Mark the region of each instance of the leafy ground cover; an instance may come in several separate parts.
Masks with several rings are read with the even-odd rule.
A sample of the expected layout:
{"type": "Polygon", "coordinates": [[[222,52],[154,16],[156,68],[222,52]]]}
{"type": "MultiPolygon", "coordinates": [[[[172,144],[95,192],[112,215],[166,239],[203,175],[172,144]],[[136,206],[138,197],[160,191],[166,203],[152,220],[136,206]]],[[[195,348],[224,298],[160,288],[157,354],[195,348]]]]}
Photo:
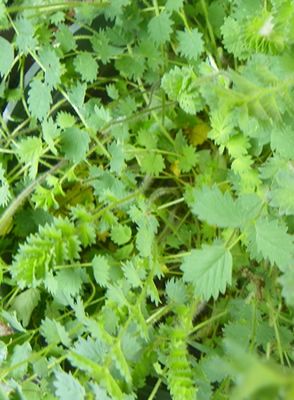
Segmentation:
{"type": "Polygon", "coordinates": [[[294,304],[293,234],[294,228],[294,143],[293,124],[294,102],[294,3],[290,0],[134,0],[86,1],[0,0],[0,257],[1,275],[0,342],[0,399],[131,400],[133,399],[218,400],[225,399],[292,400],[294,396],[293,308],[294,304]]]}

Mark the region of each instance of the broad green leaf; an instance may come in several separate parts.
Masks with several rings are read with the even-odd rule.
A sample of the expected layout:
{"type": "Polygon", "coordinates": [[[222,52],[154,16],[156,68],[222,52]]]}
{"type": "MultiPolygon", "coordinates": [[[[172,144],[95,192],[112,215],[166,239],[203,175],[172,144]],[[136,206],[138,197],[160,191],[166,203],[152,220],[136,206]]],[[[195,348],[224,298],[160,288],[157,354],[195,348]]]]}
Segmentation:
{"type": "Polygon", "coordinates": [[[202,35],[198,30],[197,28],[190,30],[189,32],[186,28],[185,31],[178,31],[177,34],[177,38],[179,42],[178,45],[177,51],[183,56],[190,60],[197,60],[200,54],[203,52],[204,48],[204,44],[202,39],[202,35]]]}
{"type": "Polygon", "coordinates": [[[40,294],[39,289],[31,288],[26,290],[14,298],[10,308],[15,311],[18,318],[22,323],[25,328],[28,326],[33,311],[37,306],[39,302],[40,298],[40,294]]]}
{"type": "Polygon", "coordinates": [[[264,258],[269,260],[271,264],[276,264],[282,271],[289,266],[293,260],[294,254],[294,247],[293,238],[287,232],[286,227],[280,224],[278,220],[270,220],[267,218],[259,218],[255,225],[256,238],[256,242],[257,250],[261,253],[264,258]]]}
{"type": "Polygon", "coordinates": [[[148,31],[150,35],[151,40],[157,45],[160,45],[166,43],[169,39],[172,32],[172,21],[170,18],[169,14],[162,12],[157,16],[153,17],[150,21],[148,25],[148,31]]]}
{"type": "Polygon", "coordinates": [[[80,129],[76,127],[70,127],[72,128],[67,128],[62,132],[61,137],[61,148],[67,159],[76,163],[83,161],[86,157],[87,152],[89,149],[90,138],[87,132],[80,129]]]}
{"type": "Polygon", "coordinates": [[[215,185],[212,187],[204,186],[200,189],[194,189],[193,194],[194,200],[191,206],[192,211],[202,220],[206,221],[211,225],[216,225],[220,227],[237,227],[241,225],[244,220],[244,215],[242,215],[240,208],[236,202],[228,192],[222,193],[218,187],[215,185]]]}
{"type": "Polygon", "coordinates": [[[55,392],[59,400],[84,400],[86,394],[85,390],[81,385],[77,379],[73,377],[70,373],[67,373],[61,370],[55,372],[55,379],[53,383],[55,388],[55,392]]]}
{"type": "Polygon", "coordinates": [[[0,37],[0,55],[1,53],[0,62],[0,75],[5,75],[10,69],[12,65],[14,58],[14,53],[13,46],[7,40],[2,37],[0,37]]]}
{"type": "Polygon", "coordinates": [[[232,276],[232,256],[229,250],[228,250],[221,244],[214,244],[209,246],[208,245],[204,246],[199,250],[192,250],[190,255],[185,258],[181,268],[184,273],[183,277],[184,281],[192,283],[196,294],[200,296],[205,300],[209,300],[212,296],[216,300],[220,293],[225,293],[226,287],[231,284],[232,276]]]}
{"type": "Polygon", "coordinates": [[[28,101],[30,111],[33,117],[34,117],[41,121],[44,119],[49,111],[52,100],[50,88],[46,84],[42,82],[38,79],[33,79],[30,85],[28,101]]]}

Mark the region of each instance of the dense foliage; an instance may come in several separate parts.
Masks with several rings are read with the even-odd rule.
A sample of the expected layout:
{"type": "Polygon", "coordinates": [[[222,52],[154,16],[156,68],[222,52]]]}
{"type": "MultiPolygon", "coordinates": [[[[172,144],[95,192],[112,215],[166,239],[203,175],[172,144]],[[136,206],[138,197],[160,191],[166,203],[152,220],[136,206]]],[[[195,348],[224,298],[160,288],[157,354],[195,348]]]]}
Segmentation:
{"type": "Polygon", "coordinates": [[[294,399],[293,309],[294,305],[294,133],[294,2],[290,0],[99,0],[90,1],[0,0],[0,255],[1,277],[0,338],[0,398],[37,400],[132,399],[216,400],[227,399],[294,399]]]}

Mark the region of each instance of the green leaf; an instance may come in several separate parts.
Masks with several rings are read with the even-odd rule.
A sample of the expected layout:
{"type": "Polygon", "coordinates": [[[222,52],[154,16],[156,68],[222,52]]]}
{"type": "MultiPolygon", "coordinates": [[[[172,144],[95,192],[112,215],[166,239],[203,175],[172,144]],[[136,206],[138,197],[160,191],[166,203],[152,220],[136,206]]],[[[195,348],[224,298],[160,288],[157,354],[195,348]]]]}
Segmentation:
{"type": "Polygon", "coordinates": [[[237,227],[241,225],[244,219],[244,215],[241,213],[237,203],[228,192],[222,193],[216,184],[212,187],[205,186],[200,189],[194,189],[193,194],[194,200],[191,206],[193,213],[197,215],[200,219],[205,221],[212,225],[216,225],[220,227],[237,227]]]}
{"type": "Polygon", "coordinates": [[[98,73],[98,65],[91,53],[87,52],[82,52],[75,57],[74,61],[74,65],[76,70],[81,76],[83,81],[89,82],[93,82],[96,78],[98,73]]]}
{"type": "Polygon", "coordinates": [[[182,7],[183,7],[184,0],[167,0],[167,2],[165,6],[165,9],[168,11],[177,11],[182,7]]]}
{"type": "Polygon", "coordinates": [[[287,125],[280,126],[275,126],[272,131],[271,138],[271,145],[272,149],[277,151],[280,155],[289,159],[294,159],[294,145],[293,124],[291,118],[287,125]]]}
{"type": "Polygon", "coordinates": [[[26,54],[31,50],[35,49],[37,45],[37,41],[35,37],[34,38],[35,33],[35,29],[31,19],[27,18],[20,18],[15,21],[15,25],[16,31],[17,33],[15,42],[17,47],[18,47],[20,52],[22,52],[26,54]]]}
{"type": "Polygon", "coordinates": [[[180,54],[190,60],[197,60],[201,53],[203,52],[204,48],[204,44],[202,38],[202,34],[199,32],[197,28],[193,29],[194,30],[188,31],[186,28],[184,32],[180,31],[177,32],[177,37],[179,42],[177,50],[180,54]]]}
{"type": "Polygon", "coordinates": [[[182,172],[189,172],[197,164],[198,158],[194,148],[192,146],[186,145],[181,149],[181,154],[179,160],[179,167],[182,172]]]}
{"type": "Polygon", "coordinates": [[[0,58],[0,75],[4,75],[8,73],[12,65],[14,58],[14,52],[13,47],[7,40],[2,37],[0,37],[0,54],[2,55],[0,58]]]}
{"type": "Polygon", "coordinates": [[[11,305],[11,309],[15,311],[18,318],[22,323],[23,327],[27,327],[30,321],[31,316],[33,311],[37,306],[40,300],[40,294],[39,289],[31,288],[26,290],[14,298],[11,305]]]}
{"type": "Polygon", "coordinates": [[[187,291],[186,287],[184,283],[181,279],[177,279],[173,278],[168,281],[167,281],[165,290],[169,303],[174,304],[184,304],[187,300],[188,296],[187,295],[187,291]]]}
{"type": "Polygon", "coordinates": [[[258,252],[261,253],[264,258],[269,260],[271,264],[276,264],[282,271],[289,266],[293,260],[294,254],[294,246],[293,239],[287,232],[286,227],[280,224],[278,220],[270,220],[266,218],[259,218],[255,224],[256,240],[256,244],[258,252]]]}
{"type": "Polygon", "coordinates": [[[16,315],[16,311],[10,312],[3,310],[1,312],[1,317],[15,330],[19,332],[26,332],[26,331],[18,320],[16,315]]]}
{"type": "Polygon", "coordinates": [[[203,248],[199,250],[192,250],[190,255],[185,258],[181,268],[184,273],[183,277],[184,281],[192,283],[196,294],[200,296],[205,300],[209,300],[212,296],[216,300],[220,293],[225,293],[226,285],[231,284],[232,274],[232,256],[229,250],[228,250],[221,244],[214,244],[209,246],[203,246],[203,248]]]}
{"type": "Polygon", "coordinates": [[[294,289],[293,291],[294,283],[294,270],[291,266],[278,280],[282,286],[282,294],[285,299],[287,304],[290,306],[294,307],[294,289]]]}
{"type": "Polygon", "coordinates": [[[66,373],[60,369],[59,371],[55,372],[55,379],[53,383],[56,390],[55,392],[58,399],[63,400],[73,400],[71,399],[80,400],[84,400],[86,394],[85,390],[81,385],[77,379],[73,377],[70,373],[66,373]]]}
{"type": "Polygon", "coordinates": [[[12,356],[10,360],[10,366],[13,366],[11,374],[13,378],[18,379],[19,379],[23,378],[27,371],[28,367],[28,360],[31,356],[32,350],[31,346],[29,342],[26,342],[21,345],[17,345],[14,347],[12,356]]]}
{"type": "Polygon", "coordinates": [[[32,180],[37,176],[39,162],[43,151],[42,146],[42,142],[40,138],[34,137],[28,137],[17,144],[17,148],[16,153],[20,158],[22,162],[30,166],[29,175],[32,180]]]}
{"type": "Polygon", "coordinates": [[[166,43],[169,39],[172,32],[172,21],[168,13],[162,12],[157,16],[153,17],[150,21],[148,25],[148,31],[150,35],[151,40],[157,45],[160,45],[166,43]]]}
{"type": "Polygon", "coordinates": [[[38,79],[33,79],[30,85],[28,101],[30,111],[33,117],[35,117],[41,121],[44,119],[49,111],[52,100],[50,88],[46,84],[42,82],[38,79]]]}
{"type": "Polygon", "coordinates": [[[132,233],[131,229],[128,225],[116,224],[118,225],[114,225],[111,230],[111,238],[113,242],[119,245],[122,245],[128,242],[131,238],[132,233]]]}
{"type": "Polygon", "coordinates": [[[97,283],[101,286],[105,287],[108,285],[110,277],[109,274],[110,266],[107,260],[104,256],[98,255],[97,257],[97,255],[93,258],[92,263],[94,276],[97,283]]]}
{"type": "Polygon", "coordinates": [[[51,117],[47,120],[44,120],[42,124],[42,131],[43,137],[48,146],[54,155],[57,155],[57,150],[55,146],[54,139],[55,139],[60,136],[60,132],[58,129],[56,124],[54,123],[52,118],[51,117]]]}
{"type": "Polygon", "coordinates": [[[140,155],[139,157],[141,165],[142,172],[148,174],[157,176],[164,170],[165,166],[164,159],[162,155],[161,154],[157,154],[154,152],[147,152],[143,154],[145,155],[140,155]]]}
{"type": "Polygon", "coordinates": [[[48,345],[52,344],[56,344],[62,343],[64,346],[69,347],[71,343],[71,341],[67,332],[64,327],[60,324],[60,322],[54,320],[47,317],[43,320],[41,324],[40,331],[41,334],[45,339],[48,345]]]}
{"type": "Polygon", "coordinates": [[[86,159],[86,155],[89,148],[90,138],[87,132],[83,131],[76,127],[70,127],[72,128],[67,128],[62,132],[61,137],[61,148],[67,159],[76,163],[77,163],[86,159]]]}
{"type": "Polygon", "coordinates": [[[51,89],[51,87],[56,88],[59,83],[60,83],[62,70],[60,62],[58,57],[56,53],[53,49],[49,48],[42,48],[39,54],[40,60],[42,64],[42,65],[45,69],[45,82],[51,89]]]}
{"type": "Polygon", "coordinates": [[[276,184],[274,184],[272,189],[269,194],[270,200],[270,205],[273,207],[278,207],[280,215],[294,215],[294,170],[290,167],[285,170],[280,170],[275,177],[276,184]]]}

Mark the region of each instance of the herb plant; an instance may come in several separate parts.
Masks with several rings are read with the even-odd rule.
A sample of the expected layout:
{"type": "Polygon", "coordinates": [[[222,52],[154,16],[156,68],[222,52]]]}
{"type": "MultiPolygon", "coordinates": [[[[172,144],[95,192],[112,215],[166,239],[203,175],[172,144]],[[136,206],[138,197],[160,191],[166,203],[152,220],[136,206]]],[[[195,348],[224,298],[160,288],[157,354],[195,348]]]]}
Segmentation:
{"type": "Polygon", "coordinates": [[[294,399],[293,309],[294,305],[294,162],[294,4],[292,0],[106,0],[82,1],[0,0],[0,265],[1,269],[0,350],[0,399],[121,400],[144,399],[204,400],[237,399],[294,399]]]}

